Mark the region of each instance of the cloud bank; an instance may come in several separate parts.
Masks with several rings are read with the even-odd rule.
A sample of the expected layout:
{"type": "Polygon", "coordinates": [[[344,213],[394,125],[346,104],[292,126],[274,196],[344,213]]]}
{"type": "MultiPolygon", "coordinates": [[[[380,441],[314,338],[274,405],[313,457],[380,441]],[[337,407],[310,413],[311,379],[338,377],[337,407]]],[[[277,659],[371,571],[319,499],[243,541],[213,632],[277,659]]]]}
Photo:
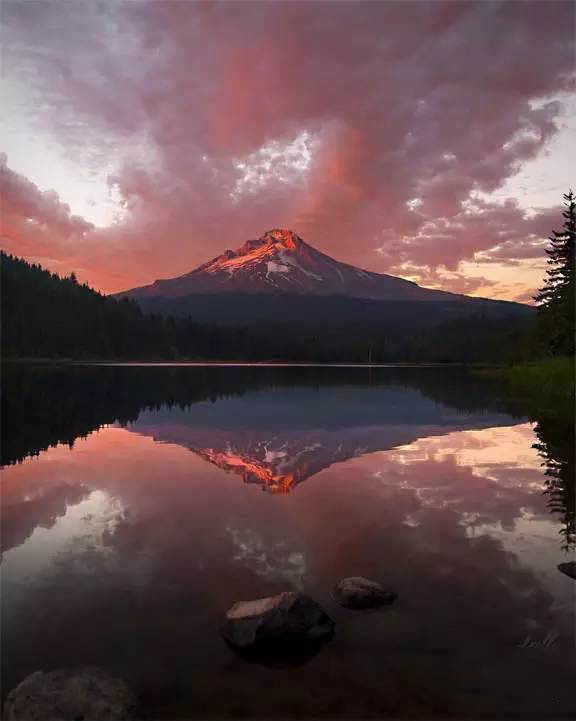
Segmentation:
{"type": "Polygon", "coordinates": [[[497,202],[489,197],[527,162],[541,154],[557,132],[563,109],[559,99],[573,89],[574,5],[570,2],[269,3],[251,2],[148,2],[128,3],[6,2],[6,72],[38,126],[58,140],[79,163],[116,168],[105,180],[122,199],[122,219],[103,229],[75,217],[55,194],[41,193],[31,182],[4,168],[3,244],[8,250],[71,269],[104,290],[116,290],[187,272],[197,264],[272,227],[287,226],[326,253],[372,270],[394,273],[451,290],[482,291],[489,295],[526,294],[519,268],[540,273],[543,241],[559,220],[558,208],[527,209],[529,202],[497,202]],[[461,268],[472,261],[508,269],[497,282],[461,268]]]}

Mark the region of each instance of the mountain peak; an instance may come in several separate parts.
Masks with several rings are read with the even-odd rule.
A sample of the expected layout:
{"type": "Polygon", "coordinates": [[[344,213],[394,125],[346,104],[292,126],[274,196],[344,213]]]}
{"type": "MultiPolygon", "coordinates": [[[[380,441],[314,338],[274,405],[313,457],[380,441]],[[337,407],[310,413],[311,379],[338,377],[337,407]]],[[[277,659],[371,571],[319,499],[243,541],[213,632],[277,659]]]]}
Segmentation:
{"type": "Polygon", "coordinates": [[[174,279],[157,281],[150,286],[126,292],[131,297],[142,297],[162,296],[168,298],[184,297],[189,295],[219,293],[271,293],[275,294],[323,296],[343,296],[382,300],[446,300],[455,298],[449,294],[421,288],[416,284],[403,279],[367,271],[338,261],[324,254],[300,238],[294,231],[284,228],[274,228],[267,231],[259,238],[249,240],[235,250],[228,250],[187,274],[174,279]]]}
{"type": "Polygon", "coordinates": [[[304,242],[297,234],[290,230],[277,228],[268,231],[262,236],[260,240],[264,241],[268,244],[272,244],[279,243],[287,249],[294,250],[304,242]]]}
{"type": "Polygon", "coordinates": [[[246,255],[260,248],[278,251],[284,250],[295,251],[305,244],[301,238],[291,230],[277,228],[268,231],[259,238],[247,241],[236,251],[227,251],[223,256],[239,258],[241,256],[246,255]]]}

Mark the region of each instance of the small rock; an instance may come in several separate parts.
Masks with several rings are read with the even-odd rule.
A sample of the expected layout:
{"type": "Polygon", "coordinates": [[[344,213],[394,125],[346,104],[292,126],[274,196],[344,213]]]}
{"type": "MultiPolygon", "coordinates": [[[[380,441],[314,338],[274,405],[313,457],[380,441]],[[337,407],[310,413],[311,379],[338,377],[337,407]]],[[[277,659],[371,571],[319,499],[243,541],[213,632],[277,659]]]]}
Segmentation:
{"type": "Polygon", "coordinates": [[[233,649],[242,653],[265,653],[269,652],[278,654],[300,650],[304,651],[315,649],[333,636],[334,623],[319,604],[304,594],[297,592],[285,592],[278,595],[255,600],[238,602],[230,608],[221,627],[222,636],[233,649]]]}
{"type": "Polygon", "coordinates": [[[334,586],[333,595],[336,601],[343,606],[354,609],[363,609],[377,606],[390,604],[397,598],[397,594],[393,591],[384,589],[379,583],[362,577],[349,577],[343,579],[334,586]]]}
{"type": "Polygon", "coordinates": [[[567,562],[558,564],[557,568],[564,574],[576,580],[576,561],[567,562]]]}
{"type": "Polygon", "coordinates": [[[50,672],[37,671],[29,675],[8,694],[4,711],[6,721],[114,721],[134,718],[137,704],[135,696],[127,685],[121,679],[115,678],[98,668],[82,668],[78,669],[63,669],[50,672]]]}

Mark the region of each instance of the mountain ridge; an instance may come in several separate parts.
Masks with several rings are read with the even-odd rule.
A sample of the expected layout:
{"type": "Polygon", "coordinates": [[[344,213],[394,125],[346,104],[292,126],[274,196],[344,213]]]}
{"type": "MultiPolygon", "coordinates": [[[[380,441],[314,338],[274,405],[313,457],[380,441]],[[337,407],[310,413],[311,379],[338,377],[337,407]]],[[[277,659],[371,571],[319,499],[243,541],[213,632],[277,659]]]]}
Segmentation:
{"type": "Polygon", "coordinates": [[[316,249],[290,230],[278,228],[267,231],[258,239],[248,240],[236,250],[228,250],[185,274],[171,279],[159,279],[148,285],[135,288],[115,294],[116,297],[128,297],[136,300],[158,298],[174,299],[189,296],[227,293],[304,295],[308,296],[339,296],[377,300],[450,301],[467,299],[467,296],[422,287],[411,281],[389,275],[366,270],[336,260],[316,249]]]}

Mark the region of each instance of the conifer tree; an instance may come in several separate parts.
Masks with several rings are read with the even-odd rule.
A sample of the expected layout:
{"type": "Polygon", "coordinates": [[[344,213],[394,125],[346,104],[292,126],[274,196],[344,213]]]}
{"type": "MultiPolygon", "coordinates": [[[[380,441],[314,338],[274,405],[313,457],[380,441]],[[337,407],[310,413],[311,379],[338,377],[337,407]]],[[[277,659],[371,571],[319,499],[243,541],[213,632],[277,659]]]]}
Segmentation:
{"type": "Polygon", "coordinates": [[[541,331],[549,351],[554,355],[566,355],[570,356],[574,354],[575,280],[576,224],[576,196],[570,190],[564,197],[566,207],[562,214],[565,220],[561,232],[553,231],[549,239],[551,244],[547,251],[549,267],[544,285],[535,298],[539,309],[541,331]]]}

